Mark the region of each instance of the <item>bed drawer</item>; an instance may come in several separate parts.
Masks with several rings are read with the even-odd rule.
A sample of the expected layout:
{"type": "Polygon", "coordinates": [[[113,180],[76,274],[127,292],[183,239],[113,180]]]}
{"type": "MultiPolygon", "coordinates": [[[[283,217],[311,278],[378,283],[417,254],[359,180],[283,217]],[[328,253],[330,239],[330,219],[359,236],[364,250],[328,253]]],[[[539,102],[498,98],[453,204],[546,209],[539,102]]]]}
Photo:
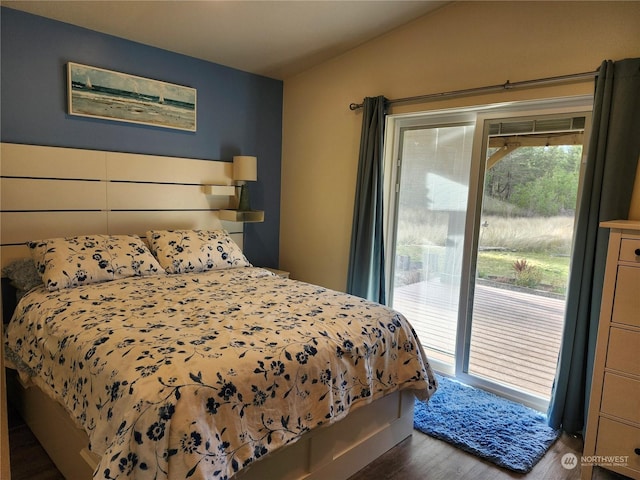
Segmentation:
{"type": "Polygon", "coordinates": [[[595,455],[609,457],[618,457],[621,469],[617,469],[617,471],[624,471],[628,475],[637,478],[640,473],[640,456],[635,451],[640,448],[640,429],[605,418],[601,418],[599,426],[597,443],[596,444],[595,455]]]}
{"type": "Polygon", "coordinates": [[[634,239],[622,239],[620,249],[619,260],[629,262],[634,262],[640,264],[640,240],[634,239]]]}
{"type": "Polygon", "coordinates": [[[640,423],[640,381],[607,372],[605,375],[601,408],[601,412],[611,415],[629,420],[635,422],[640,423]]]}
{"type": "Polygon", "coordinates": [[[632,374],[640,375],[640,357],[637,352],[640,352],[640,332],[632,331],[620,328],[612,327],[610,330],[609,345],[606,362],[606,367],[632,374]]]}
{"type": "Polygon", "coordinates": [[[629,325],[640,326],[640,266],[636,267],[632,266],[618,266],[615,297],[611,322],[618,323],[629,325]]]}

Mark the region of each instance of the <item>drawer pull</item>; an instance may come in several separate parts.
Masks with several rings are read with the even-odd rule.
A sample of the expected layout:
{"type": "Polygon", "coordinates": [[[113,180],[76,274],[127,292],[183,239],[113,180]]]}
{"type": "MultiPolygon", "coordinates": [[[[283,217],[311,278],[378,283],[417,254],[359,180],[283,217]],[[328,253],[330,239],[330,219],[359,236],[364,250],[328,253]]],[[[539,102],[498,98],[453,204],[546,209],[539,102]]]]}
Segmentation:
{"type": "Polygon", "coordinates": [[[640,248],[636,248],[634,252],[636,256],[640,256],[640,248]]]}
{"type": "Polygon", "coordinates": [[[640,455],[640,448],[635,448],[634,450],[635,454],[640,455]]]}

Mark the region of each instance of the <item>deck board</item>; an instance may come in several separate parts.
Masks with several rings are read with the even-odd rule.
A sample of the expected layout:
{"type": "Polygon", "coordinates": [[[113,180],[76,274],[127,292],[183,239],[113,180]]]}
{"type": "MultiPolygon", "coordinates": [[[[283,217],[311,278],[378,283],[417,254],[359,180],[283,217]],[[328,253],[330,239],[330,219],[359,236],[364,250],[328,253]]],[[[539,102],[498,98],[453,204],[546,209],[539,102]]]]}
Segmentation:
{"type": "MultiPolygon", "coordinates": [[[[469,372],[522,390],[548,399],[551,392],[563,330],[565,301],[561,299],[485,285],[477,284],[475,288],[469,372]]],[[[435,358],[452,360],[455,347],[458,301],[449,291],[447,286],[436,280],[422,282],[395,288],[392,306],[409,319],[429,356],[435,358]]]]}

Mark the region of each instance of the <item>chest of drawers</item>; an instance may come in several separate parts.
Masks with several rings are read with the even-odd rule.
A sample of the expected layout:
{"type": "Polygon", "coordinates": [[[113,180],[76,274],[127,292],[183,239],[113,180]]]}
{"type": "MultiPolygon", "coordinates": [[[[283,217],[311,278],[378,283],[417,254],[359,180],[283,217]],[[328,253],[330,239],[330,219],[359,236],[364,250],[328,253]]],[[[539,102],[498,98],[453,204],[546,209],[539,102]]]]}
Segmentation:
{"type": "Polygon", "coordinates": [[[610,229],[610,234],[598,331],[596,350],[583,457],[582,476],[585,480],[591,478],[594,464],[636,479],[640,479],[640,222],[634,221],[605,222],[600,226],[610,229]]]}

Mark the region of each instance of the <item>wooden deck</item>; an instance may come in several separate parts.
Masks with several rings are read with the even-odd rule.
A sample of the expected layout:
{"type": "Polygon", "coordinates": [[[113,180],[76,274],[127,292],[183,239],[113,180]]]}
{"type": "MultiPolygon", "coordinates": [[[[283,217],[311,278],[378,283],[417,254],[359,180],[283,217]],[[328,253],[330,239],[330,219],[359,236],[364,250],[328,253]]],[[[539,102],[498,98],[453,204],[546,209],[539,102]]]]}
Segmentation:
{"type": "MultiPolygon", "coordinates": [[[[551,392],[562,334],[565,304],[564,300],[477,284],[475,294],[470,356],[469,372],[548,399],[551,392]]],[[[458,297],[448,292],[448,288],[437,280],[421,282],[394,289],[393,307],[405,315],[413,325],[429,357],[453,363],[457,320],[458,297]]]]}

